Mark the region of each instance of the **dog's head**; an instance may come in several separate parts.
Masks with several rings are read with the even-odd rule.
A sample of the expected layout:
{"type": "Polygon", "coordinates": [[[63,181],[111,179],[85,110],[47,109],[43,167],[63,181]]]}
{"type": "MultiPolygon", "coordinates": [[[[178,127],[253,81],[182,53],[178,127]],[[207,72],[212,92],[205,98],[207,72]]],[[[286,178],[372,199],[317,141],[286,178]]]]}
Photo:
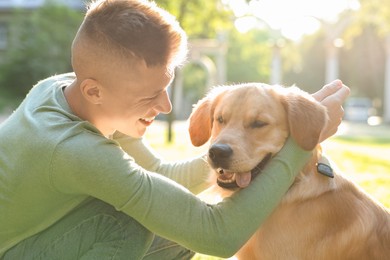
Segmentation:
{"type": "Polygon", "coordinates": [[[210,140],[208,159],[211,166],[218,174],[218,182],[226,187],[245,187],[250,183],[256,168],[261,167],[273,155],[281,149],[289,135],[305,150],[311,150],[317,145],[321,132],[327,121],[326,109],[308,94],[295,87],[284,88],[280,86],[272,86],[264,84],[249,83],[239,85],[218,87],[214,89],[204,98],[195,105],[189,120],[189,132],[193,145],[200,146],[210,140]]]}

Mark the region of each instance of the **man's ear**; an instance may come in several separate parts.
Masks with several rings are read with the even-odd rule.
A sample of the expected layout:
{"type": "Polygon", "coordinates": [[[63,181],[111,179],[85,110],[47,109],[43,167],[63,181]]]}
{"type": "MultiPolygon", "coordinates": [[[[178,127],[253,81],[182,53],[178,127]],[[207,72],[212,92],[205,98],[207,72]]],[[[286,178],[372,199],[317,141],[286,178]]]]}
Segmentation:
{"type": "Polygon", "coordinates": [[[92,79],[86,79],[82,81],[80,85],[80,90],[85,99],[89,101],[91,103],[97,105],[97,104],[101,104],[102,100],[102,93],[101,86],[96,80],[92,79]]]}

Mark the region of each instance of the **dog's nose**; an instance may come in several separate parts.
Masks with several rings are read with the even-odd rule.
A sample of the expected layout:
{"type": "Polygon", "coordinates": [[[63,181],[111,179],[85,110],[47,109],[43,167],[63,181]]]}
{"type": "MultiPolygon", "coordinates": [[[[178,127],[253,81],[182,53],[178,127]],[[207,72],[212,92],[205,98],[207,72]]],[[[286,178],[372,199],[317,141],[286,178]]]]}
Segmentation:
{"type": "Polygon", "coordinates": [[[226,167],[230,157],[233,153],[233,151],[229,145],[225,144],[220,144],[216,143],[211,146],[209,150],[209,157],[212,161],[215,166],[222,167],[222,168],[226,167]]]}

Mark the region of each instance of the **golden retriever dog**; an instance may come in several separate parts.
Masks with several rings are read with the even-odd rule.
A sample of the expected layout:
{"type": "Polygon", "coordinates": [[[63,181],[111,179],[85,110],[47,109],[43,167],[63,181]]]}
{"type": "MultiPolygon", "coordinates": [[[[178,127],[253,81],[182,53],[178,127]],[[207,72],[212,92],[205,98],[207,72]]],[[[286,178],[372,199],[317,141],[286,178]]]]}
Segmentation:
{"type": "Polygon", "coordinates": [[[237,252],[236,257],[243,260],[262,259],[313,259],[317,260],[352,259],[390,259],[390,212],[353,183],[331,168],[318,143],[320,134],[327,121],[326,109],[309,95],[295,87],[270,86],[265,84],[250,83],[232,86],[217,87],[196,104],[189,120],[189,130],[192,143],[197,147],[210,141],[208,160],[213,170],[212,178],[216,184],[203,194],[208,203],[213,202],[214,198],[230,196],[235,190],[246,187],[259,171],[253,169],[262,168],[268,159],[274,155],[281,149],[289,135],[305,150],[313,150],[312,157],[298,176],[278,206],[246,244],[237,252]]]}

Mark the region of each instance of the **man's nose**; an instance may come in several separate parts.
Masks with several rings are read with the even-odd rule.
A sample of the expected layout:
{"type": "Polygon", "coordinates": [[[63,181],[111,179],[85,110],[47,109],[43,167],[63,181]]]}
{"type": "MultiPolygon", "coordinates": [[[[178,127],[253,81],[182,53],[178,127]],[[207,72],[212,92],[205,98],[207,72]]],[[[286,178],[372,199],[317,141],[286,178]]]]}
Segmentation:
{"type": "Polygon", "coordinates": [[[157,100],[156,104],[154,108],[162,113],[167,114],[172,111],[172,105],[170,100],[169,97],[168,91],[165,91],[161,93],[157,99],[157,100]]]}

